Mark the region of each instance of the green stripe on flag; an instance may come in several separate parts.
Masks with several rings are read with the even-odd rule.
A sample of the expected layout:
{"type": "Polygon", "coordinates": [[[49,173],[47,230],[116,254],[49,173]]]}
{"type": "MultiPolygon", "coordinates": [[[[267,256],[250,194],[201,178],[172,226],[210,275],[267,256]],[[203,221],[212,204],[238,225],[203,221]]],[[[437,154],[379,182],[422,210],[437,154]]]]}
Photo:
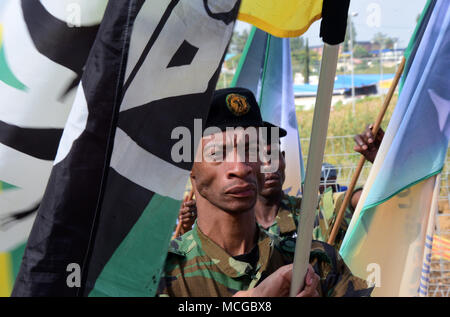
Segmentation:
{"type": "Polygon", "coordinates": [[[253,26],[250,33],[240,59],[239,63],[232,81],[230,85],[230,87],[235,87],[236,83],[240,76],[241,71],[246,59],[248,52],[249,49],[253,40],[254,35],[256,31],[256,27],[253,26]]]}
{"type": "Polygon", "coordinates": [[[443,168],[442,168],[437,171],[432,173],[408,185],[403,187],[395,192],[391,195],[384,199],[380,201],[369,205],[362,208],[361,215],[366,210],[377,206],[387,201],[398,194],[407,189],[425,180],[442,172],[443,168]]]}
{"type": "Polygon", "coordinates": [[[155,296],[163,265],[165,261],[172,233],[172,229],[175,225],[181,201],[155,194],[141,216],[105,266],[102,272],[98,278],[93,289],[88,296],[93,297],[102,297],[106,296],[121,297],[126,297],[133,296],[140,297],[155,296]]]}
{"type": "Polygon", "coordinates": [[[4,48],[4,47],[1,42],[0,45],[0,81],[2,81],[6,84],[19,90],[25,91],[27,88],[23,83],[18,80],[9,67],[7,62],[6,59],[4,48]]]}
{"type": "Polygon", "coordinates": [[[26,243],[23,243],[23,244],[17,247],[9,253],[11,254],[13,278],[15,282],[15,280],[19,272],[23,256],[25,251],[26,245],[26,243]]]}
{"type": "Polygon", "coordinates": [[[11,189],[17,188],[17,187],[8,183],[0,181],[0,192],[3,191],[11,189]]]}
{"type": "Polygon", "coordinates": [[[356,230],[360,225],[361,227],[361,222],[363,218],[367,221],[367,218],[364,218],[369,211],[374,208],[382,204],[391,199],[403,191],[416,185],[419,183],[424,181],[432,177],[441,173],[443,169],[442,167],[441,169],[426,176],[408,185],[401,188],[388,197],[378,202],[363,207],[358,218],[356,223],[351,232],[347,232],[348,236],[348,239],[346,238],[340,249],[340,255],[346,258],[347,254],[344,250],[348,249],[347,248],[347,244],[351,241],[355,240],[355,236],[356,230]]]}

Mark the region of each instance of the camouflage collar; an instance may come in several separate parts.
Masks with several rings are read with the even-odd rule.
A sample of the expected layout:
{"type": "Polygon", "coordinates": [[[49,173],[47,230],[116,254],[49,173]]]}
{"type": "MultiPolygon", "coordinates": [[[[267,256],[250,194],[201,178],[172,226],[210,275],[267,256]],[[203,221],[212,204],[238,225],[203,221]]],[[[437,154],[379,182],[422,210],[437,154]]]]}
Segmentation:
{"type": "Polygon", "coordinates": [[[263,231],[258,229],[259,233],[258,245],[259,251],[259,259],[255,269],[248,263],[236,260],[199,230],[198,225],[193,231],[194,239],[198,241],[199,245],[203,251],[218,267],[224,274],[232,278],[237,278],[246,275],[250,275],[252,279],[260,280],[261,274],[266,268],[268,264],[272,248],[272,243],[270,238],[263,231]]]}
{"type": "Polygon", "coordinates": [[[284,194],[280,204],[280,207],[275,220],[278,225],[280,229],[280,234],[290,233],[290,232],[298,230],[295,222],[294,217],[298,212],[300,210],[301,198],[290,196],[284,194]]]}
{"type": "Polygon", "coordinates": [[[196,243],[195,238],[193,232],[196,230],[191,230],[189,231],[183,235],[171,240],[168,251],[170,253],[176,254],[180,256],[186,256],[186,254],[190,252],[193,248],[197,246],[197,241],[196,243]]]}
{"type": "Polygon", "coordinates": [[[296,231],[296,227],[295,222],[293,217],[293,213],[288,210],[281,207],[280,208],[275,219],[275,220],[278,225],[280,229],[280,235],[294,231],[296,231]]]}

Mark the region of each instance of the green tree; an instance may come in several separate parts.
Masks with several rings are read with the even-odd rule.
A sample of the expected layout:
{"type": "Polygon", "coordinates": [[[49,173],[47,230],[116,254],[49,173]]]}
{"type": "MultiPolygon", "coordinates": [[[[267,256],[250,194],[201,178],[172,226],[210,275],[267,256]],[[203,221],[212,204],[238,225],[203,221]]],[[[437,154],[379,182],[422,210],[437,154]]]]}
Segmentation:
{"type": "Polygon", "coordinates": [[[243,51],[247,40],[249,35],[248,31],[245,28],[241,33],[237,32],[233,32],[232,39],[231,37],[230,50],[229,48],[230,53],[239,54],[243,51]]]}
{"type": "Polygon", "coordinates": [[[290,41],[291,51],[298,51],[304,49],[304,41],[302,37],[299,37],[295,38],[291,38],[290,41]]]}
{"type": "Polygon", "coordinates": [[[377,34],[374,34],[372,42],[376,43],[379,48],[381,44],[381,49],[387,49],[385,48],[392,49],[393,49],[394,45],[394,43],[398,40],[395,38],[390,37],[383,33],[379,32],[375,33],[377,34]]]}
{"type": "Polygon", "coordinates": [[[304,76],[304,80],[305,84],[309,84],[310,68],[310,57],[309,44],[308,39],[306,39],[305,56],[306,56],[305,61],[303,76],[304,76]]]}
{"type": "Polygon", "coordinates": [[[355,59],[356,58],[361,58],[370,57],[370,55],[369,53],[363,46],[359,45],[355,45],[353,51],[355,59]]]}
{"type": "Polygon", "coordinates": [[[317,70],[314,69],[314,65],[318,65],[320,61],[320,57],[318,53],[309,49],[309,44],[308,47],[308,53],[306,47],[304,49],[295,51],[291,51],[291,56],[293,73],[301,73],[304,77],[306,83],[309,78],[309,76],[313,74],[317,74],[317,70]]]}

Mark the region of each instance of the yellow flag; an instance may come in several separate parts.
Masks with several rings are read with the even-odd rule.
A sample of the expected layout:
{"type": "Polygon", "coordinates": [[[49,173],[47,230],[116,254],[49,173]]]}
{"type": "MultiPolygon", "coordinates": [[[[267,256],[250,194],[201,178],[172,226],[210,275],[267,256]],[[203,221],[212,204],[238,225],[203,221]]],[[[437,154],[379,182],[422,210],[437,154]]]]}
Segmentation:
{"type": "Polygon", "coordinates": [[[296,37],[306,32],[310,25],[315,21],[321,18],[323,0],[242,0],[238,18],[239,20],[247,22],[277,37],[296,37]]]}
{"type": "Polygon", "coordinates": [[[12,290],[12,277],[11,258],[9,253],[0,253],[0,297],[9,297],[12,290]]]}

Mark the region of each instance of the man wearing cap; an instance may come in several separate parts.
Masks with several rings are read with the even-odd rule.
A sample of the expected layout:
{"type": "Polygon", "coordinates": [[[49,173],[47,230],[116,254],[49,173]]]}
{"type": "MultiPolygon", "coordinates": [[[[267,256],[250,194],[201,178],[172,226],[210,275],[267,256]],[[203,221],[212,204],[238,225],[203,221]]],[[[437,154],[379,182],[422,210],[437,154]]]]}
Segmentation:
{"type": "MultiPolygon", "coordinates": [[[[196,198],[197,220],[194,229],[177,238],[172,240],[158,291],[159,296],[266,296],[287,295],[292,271],[292,255],[282,250],[256,223],[255,204],[263,183],[260,158],[253,160],[252,153],[261,139],[252,137],[252,131],[264,127],[258,105],[253,95],[249,90],[241,88],[233,88],[216,91],[211,106],[204,132],[191,173],[191,181],[196,198]],[[229,135],[225,132],[228,128],[245,127],[229,135]]],[[[310,266],[305,281],[305,289],[300,292],[298,296],[368,296],[371,292],[365,281],[353,276],[334,248],[322,242],[313,241],[310,257],[310,266]]]]}
{"type": "MultiPolygon", "coordinates": [[[[282,248],[288,250],[293,250],[296,236],[301,204],[301,196],[297,197],[284,194],[282,188],[285,178],[285,165],[284,152],[280,150],[277,155],[271,152],[271,144],[267,143],[267,150],[278,162],[278,169],[271,173],[264,173],[264,182],[255,206],[255,214],[258,225],[272,238],[278,240],[282,248]]],[[[313,232],[313,238],[320,241],[327,241],[341,205],[344,199],[345,193],[337,182],[337,169],[331,164],[323,162],[321,174],[320,193],[313,232]]],[[[359,134],[354,137],[356,143],[354,150],[365,156],[367,160],[373,163],[385,132],[381,128],[375,138],[371,131],[373,125],[368,125],[363,133],[359,134]]],[[[361,194],[363,187],[357,187],[353,192],[349,206],[346,208],[343,220],[335,240],[334,246],[339,249],[361,194]]],[[[195,221],[196,213],[195,199],[183,203],[180,209],[180,220],[183,225],[183,233],[190,230],[195,221]]],[[[263,122],[267,129],[269,141],[271,129],[278,129],[279,138],[286,136],[287,132],[283,129],[268,122],[263,122]]]]}
{"type": "MultiPolygon", "coordinates": [[[[275,160],[278,167],[276,171],[263,174],[263,184],[255,206],[255,213],[257,222],[261,229],[265,231],[272,239],[275,239],[282,249],[290,252],[294,252],[296,232],[297,234],[298,218],[300,213],[301,197],[288,196],[283,192],[282,187],[285,180],[285,153],[279,149],[272,149],[272,146],[269,142],[266,146],[267,150],[275,160]]],[[[271,139],[270,131],[274,129],[278,129],[278,134],[280,138],[286,136],[287,132],[283,129],[265,121],[264,125],[268,128],[268,139],[271,139]]],[[[266,165],[274,162],[265,162],[266,165]]],[[[279,145],[279,138],[277,142],[279,145]]]]}

